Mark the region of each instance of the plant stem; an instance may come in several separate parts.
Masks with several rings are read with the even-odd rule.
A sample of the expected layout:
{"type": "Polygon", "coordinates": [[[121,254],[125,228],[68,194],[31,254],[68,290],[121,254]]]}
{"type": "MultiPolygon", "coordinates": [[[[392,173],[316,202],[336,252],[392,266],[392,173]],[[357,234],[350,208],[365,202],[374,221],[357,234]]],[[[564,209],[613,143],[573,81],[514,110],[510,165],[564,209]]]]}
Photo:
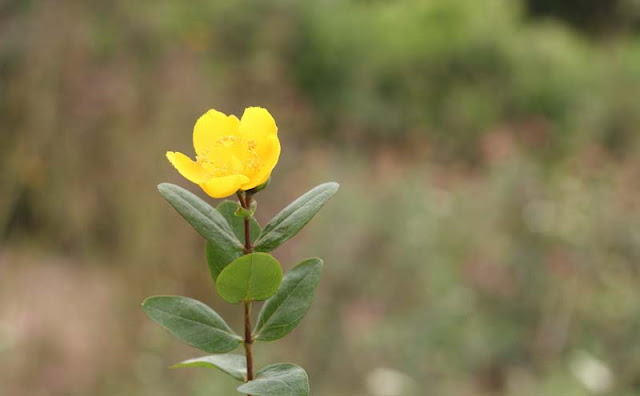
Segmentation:
{"type": "MultiPolygon", "coordinates": [[[[251,332],[251,301],[244,301],[244,345],[246,357],[247,375],[247,380],[250,381],[254,379],[253,366],[253,353],[252,349],[253,343],[253,338],[251,332]]],[[[246,255],[252,253],[251,234],[250,225],[251,227],[250,217],[245,217],[244,220],[245,242],[245,246],[244,251],[246,255]]],[[[246,209],[250,209],[252,197],[250,193],[244,192],[238,195],[241,206],[246,209]]]]}
{"type": "Polygon", "coordinates": [[[250,381],[254,379],[253,372],[253,354],[252,350],[253,342],[251,331],[251,321],[250,317],[251,311],[251,301],[244,301],[244,312],[245,334],[244,345],[246,357],[247,373],[247,380],[250,381]]]}

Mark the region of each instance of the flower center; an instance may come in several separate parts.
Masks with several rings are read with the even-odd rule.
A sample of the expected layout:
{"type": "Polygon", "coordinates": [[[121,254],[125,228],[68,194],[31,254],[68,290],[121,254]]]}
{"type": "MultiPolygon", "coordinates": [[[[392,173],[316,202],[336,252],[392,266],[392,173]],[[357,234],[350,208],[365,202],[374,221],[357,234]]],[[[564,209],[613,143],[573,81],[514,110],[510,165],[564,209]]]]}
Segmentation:
{"type": "Polygon", "coordinates": [[[203,153],[196,158],[198,163],[202,166],[214,176],[219,177],[237,174],[242,174],[248,177],[253,176],[263,166],[263,162],[260,158],[256,150],[257,143],[252,139],[236,136],[225,136],[218,139],[212,148],[203,153]]]}

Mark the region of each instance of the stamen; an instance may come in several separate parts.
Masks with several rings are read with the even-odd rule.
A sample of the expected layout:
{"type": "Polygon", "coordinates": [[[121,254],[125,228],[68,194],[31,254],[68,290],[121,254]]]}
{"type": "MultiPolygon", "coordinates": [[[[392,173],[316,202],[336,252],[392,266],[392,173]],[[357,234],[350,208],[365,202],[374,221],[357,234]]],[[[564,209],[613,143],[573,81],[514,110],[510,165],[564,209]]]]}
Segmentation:
{"type": "Polygon", "coordinates": [[[258,172],[263,167],[263,162],[256,152],[257,143],[254,140],[236,136],[226,136],[219,138],[216,142],[215,146],[228,150],[235,145],[239,145],[240,151],[248,153],[244,158],[240,160],[240,165],[241,169],[237,169],[237,163],[236,166],[229,160],[224,160],[216,156],[210,152],[205,152],[201,155],[196,157],[196,161],[204,168],[212,174],[212,176],[219,177],[226,176],[240,172],[250,177],[252,175],[258,172]]]}

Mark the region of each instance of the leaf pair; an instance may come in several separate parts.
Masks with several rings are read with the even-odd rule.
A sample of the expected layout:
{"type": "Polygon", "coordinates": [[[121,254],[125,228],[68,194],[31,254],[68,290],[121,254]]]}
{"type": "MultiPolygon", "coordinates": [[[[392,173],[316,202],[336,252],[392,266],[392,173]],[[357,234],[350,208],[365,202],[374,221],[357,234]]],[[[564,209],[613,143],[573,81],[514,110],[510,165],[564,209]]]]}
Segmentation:
{"type": "MultiPolygon", "coordinates": [[[[144,300],[142,307],[146,314],[180,340],[194,347],[210,353],[223,353],[231,351],[241,344],[243,338],[233,332],[224,320],[213,310],[201,302],[190,298],[178,296],[154,296],[144,300]]],[[[256,340],[273,341],[283,337],[290,332],[299,324],[311,305],[314,293],[319,280],[323,265],[322,260],[315,258],[304,261],[288,272],[284,277],[280,286],[273,296],[267,300],[261,310],[253,333],[256,340]]]]}
{"type": "MultiPolygon", "coordinates": [[[[207,259],[214,282],[224,268],[230,263],[243,254],[244,227],[243,218],[234,214],[240,208],[236,203],[229,201],[224,201],[215,209],[194,194],[178,186],[167,183],[163,183],[158,186],[159,193],[207,240],[207,259]]],[[[319,185],[306,193],[286,207],[269,222],[261,232],[259,225],[255,219],[251,218],[251,240],[255,242],[254,250],[258,252],[270,252],[295,235],[305,226],[335,193],[339,187],[338,183],[331,182],[319,185]]]]}
{"type": "MultiPolygon", "coordinates": [[[[282,363],[270,365],[257,372],[255,379],[238,387],[237,391],[256,396],[307,396],[309,393],[309,386],[308,377],[305,371],[301,367],[291,364],[282,363]]],[[[246,368],[246,358],[240,355],[226,354],[200,357],[188,360],[171,367],[201,367],[216,368],[242,382],[246,382],[247,371],[246,368]]]]}

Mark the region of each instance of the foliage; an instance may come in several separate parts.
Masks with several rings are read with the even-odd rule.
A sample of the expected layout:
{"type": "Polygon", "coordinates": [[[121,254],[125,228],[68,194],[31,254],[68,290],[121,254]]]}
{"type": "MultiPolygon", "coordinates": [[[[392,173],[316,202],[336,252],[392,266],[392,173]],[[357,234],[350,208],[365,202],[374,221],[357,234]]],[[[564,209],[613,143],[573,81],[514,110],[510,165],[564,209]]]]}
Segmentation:
{"type": "Polygon", "coordinates": [[[223,353],[234,349],[241,343],[242,338],[234,333],[220,316],[204,304],[198,301],[184,297],[172,296],[157,296],[146,299],[142,305],[143,309],[148,316],[165,328],[177,338],[199,349],[213,353],[223,353]]]}
{"type": "Polygon", "coordinates": [[[258,396],[296,396],[309,394],[309,388],[307,375],[303,369],[297,366],[289,364],[277,364],[268,366],[258,372],[256,380],[240,386],[238,390],[242,392],[249,393],[258,396]]]}
{"type": "MultiPolygon", "coordinates": [[[[309,7],[304,14],[303,31],[295,48],[292,61],[299,86],[322,112],[326,134],[341,142],[348,133],[359,142],[400,143],[408,139],[426,139],[439,149],[434,154],[444,159],[454,156],[477,161],[482,137],[501,124],[514,124],[514,133],[540,118],[550,124],[541,126],[540,137],[531,143],[539,155],[564,156],[583,140],[593,138],[607,141],[613,133],[634,139],[632,129],[612,132],[606,111],[587,118],[594,100],[613,101],[608,85],[612,62],[624,64],[628,60],[615,55],[630,50],[629,46],[605,48],[595,47],[573,32],[558,24],[546,23],[522,25],[522,8],[514,1],[499,1],[488,4],[471,0],[427,1],[365,2],[339,1],[309,7]]],[[[634,89],[617,89],[616,94],[630,99],[634,89]]],[[[625,109],[626,116],[635,118],[634,113],[625,109]]],[[[629,129],[633,123],[624,123],[629,129]]]]}
{"type": "MultiPolygon", "coordinates": [[[[249,210],[250,193],[242,192],[239,198],[244,212],[225,201],[215,209],[196,196],[175,185],[164,183],[158,186],[161,195],[205,238],[207,259],[219,296],[232,304],[245,303],[245,338],[237,336],[217,313],[199,301],[184,297],[159,296],[147,298],[143,303],[143,309],[147,315],[185,343],[207,352],[222,354],[187,360],[173,367],[213,367],[246,384],[239,386],[237,391],[257,396],[308,396],[309,388],[307,374],[302,368],[289,364],[278,364],[265,367],[253,376],[253,359],[251,350],[254,340],[271,341],[281,338],[295,328],[309,308],[319,279],[322,261],[318,259],[307,260],[288,272],[284,283],[280,263],[268,253],[251,253],[251,230],[260,229],[249,210]],[[231,214],[242,219],[243,234],[246,238],[244,255],[228,263],[227,255],[220,255],[217,251],[236,251],[241,244],[232,231],[240,226],[235,220],[227,221],[231,214]],[[250,311],[251,302],[267,300],[260,313],[256,328],[252,333],[249,325],[251,320],[250,311]],[[243,365],[238,356],[225,354],[243,343],[246,351],[246,360],[243,365]]],[[[326,183],[311,190],[285,208],[269,222],[256,239],[256,249],[270,251],[297,234],[338,190],[338,183],[326,183]]]]}

